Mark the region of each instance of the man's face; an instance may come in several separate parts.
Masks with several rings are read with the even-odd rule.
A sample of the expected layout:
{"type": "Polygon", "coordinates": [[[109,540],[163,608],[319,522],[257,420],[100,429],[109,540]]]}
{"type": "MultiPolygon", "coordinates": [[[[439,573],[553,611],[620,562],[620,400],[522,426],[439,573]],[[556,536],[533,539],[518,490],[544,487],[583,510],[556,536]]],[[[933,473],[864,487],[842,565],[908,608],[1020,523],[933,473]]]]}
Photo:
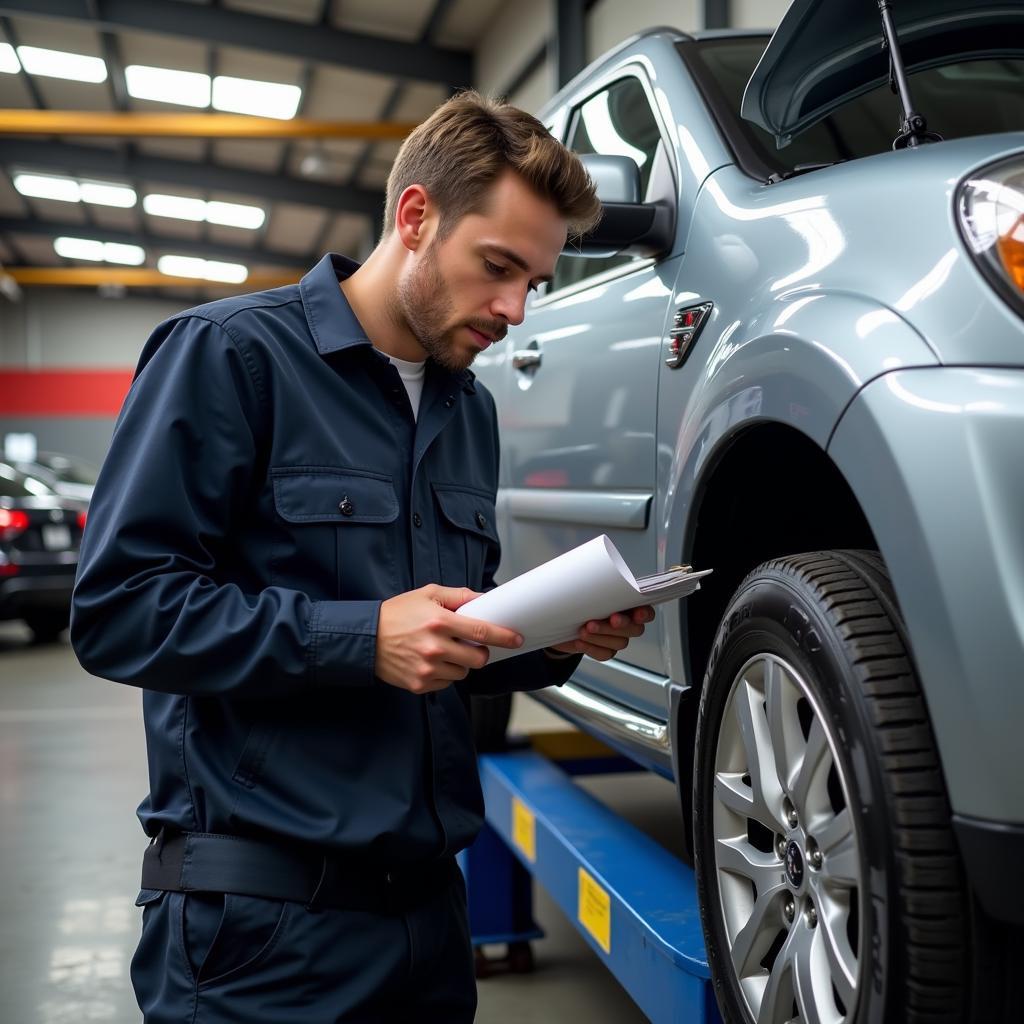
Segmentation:
{"type": "Polygon", "coordinates": [[[565,243],[568,226],[553,204],[535,195],[514,173],[508,172],[495,183],[483,210],[463,216],[440,242],[435,234],[413,258],[399,282],[394,315],[406,325],[428,355],[445,368],[456,371],[468,368],[478,353],[505,336],[508,327],[522,322],[529,292],[552,275],[558,255],[565,243]]]}

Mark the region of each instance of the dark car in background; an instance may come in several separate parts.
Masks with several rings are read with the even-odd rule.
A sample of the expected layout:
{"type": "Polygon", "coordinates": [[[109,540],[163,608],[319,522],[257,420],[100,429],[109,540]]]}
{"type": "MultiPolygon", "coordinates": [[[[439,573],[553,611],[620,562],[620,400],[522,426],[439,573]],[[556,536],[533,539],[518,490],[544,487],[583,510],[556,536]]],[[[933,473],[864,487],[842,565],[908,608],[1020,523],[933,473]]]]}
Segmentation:
{"type": "Polygon", "coordinates": [[[85,501],[91,500],[92,495],[99,471],[97,466],[77,457],[59,453],[39,452],[31,462],[15,462],[14,467],[23,473],[42,481],[52,490],[63,496],[85,501]]]}
{"type": "Polygon", "coordinates": [[[0,463],[0,619],[23,619],[38,642],[54,640],[68,626],[72,591],[87,510],[85,501],[56,493],[46,482],[7,463],[0,463]]]}

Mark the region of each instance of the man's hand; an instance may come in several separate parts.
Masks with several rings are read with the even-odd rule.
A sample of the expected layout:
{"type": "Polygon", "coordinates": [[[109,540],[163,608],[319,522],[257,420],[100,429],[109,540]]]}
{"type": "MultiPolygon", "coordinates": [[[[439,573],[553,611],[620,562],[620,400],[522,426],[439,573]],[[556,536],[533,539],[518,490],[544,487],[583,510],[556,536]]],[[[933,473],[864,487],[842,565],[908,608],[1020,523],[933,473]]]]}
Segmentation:
{"type": "Polygon", "coordinates": [[[455,610],[479,595],[468,588],[448,588],[432,584],[387,600],[381,603],[376,644],[376,675],[386,683],[419,694],[444,689],[454,681],[464,679],[470,670],[482,668],[487,662],[489,653],[484,645],[515,649],[522,645],[522,637],[515,631],[479,620],[453,614],[455,610]]]}
{"type": "Polygon", "coordinates": [[[576,639],[545,649],[549,651],[565,654],[585,654],[598,661],[607,661],[627,646],[630,638],[641,636],[644,631],[644,624],[653,620],[655,616],[654,607],[647,605],[611,615],[608,619],[599,621],[591,620],[584,624],[576,639]]]}

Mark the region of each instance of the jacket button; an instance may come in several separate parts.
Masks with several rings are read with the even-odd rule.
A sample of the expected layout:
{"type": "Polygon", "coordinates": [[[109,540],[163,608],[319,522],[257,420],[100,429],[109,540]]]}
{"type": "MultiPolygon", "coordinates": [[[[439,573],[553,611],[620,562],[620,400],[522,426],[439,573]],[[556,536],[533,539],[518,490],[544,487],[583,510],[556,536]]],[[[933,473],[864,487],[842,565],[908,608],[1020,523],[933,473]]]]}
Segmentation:
{"type": "Polygon", "coordinates": [[[455,405],[455,400],[454,396],[448,396],[444,403],[446,408],[451,408],[455,405]]]}
{"type": "Polygon", "coordinates": [[[477,512],[475,516],[475,520],[479,528],[483,529],[487,526],[487,521],[485,517],[481,512],[477,512]]]}
{"type": "Polygon", "coordinates": [[[341,513],[346,516],[351,516],[354,512],[354,507],[348,496],[344,496],[338,507],[341,513]]]}
{"type": "Polygon", "coordinates": [[[412,517],[412,521],[414,526],[418,528],[422,526],[422,519],[419,513],[414,513],[412,517]]]}

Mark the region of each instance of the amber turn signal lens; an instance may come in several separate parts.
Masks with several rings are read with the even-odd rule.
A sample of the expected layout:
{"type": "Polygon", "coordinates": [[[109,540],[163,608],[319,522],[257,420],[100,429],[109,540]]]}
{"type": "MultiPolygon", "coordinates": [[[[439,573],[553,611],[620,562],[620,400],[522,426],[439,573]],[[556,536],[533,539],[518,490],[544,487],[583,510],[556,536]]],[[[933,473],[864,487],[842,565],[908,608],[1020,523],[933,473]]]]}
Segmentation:
{"type": "Polygon", "coordinates": [[[1009,230],[1000,235],[997,241],[997,249],[1000,259],[1007,274],[1017,288],[1024,292],[1024,215],[1018,217],[1009,230]]]}
{"type": "Polygon", "coordinates": [[[978,267],[1000,294],[1020,313],[1024,313],[1024,163],[1018,155],[980,170],[960,185],[957,195],[957,212],[962,235],[978,267]]]}

